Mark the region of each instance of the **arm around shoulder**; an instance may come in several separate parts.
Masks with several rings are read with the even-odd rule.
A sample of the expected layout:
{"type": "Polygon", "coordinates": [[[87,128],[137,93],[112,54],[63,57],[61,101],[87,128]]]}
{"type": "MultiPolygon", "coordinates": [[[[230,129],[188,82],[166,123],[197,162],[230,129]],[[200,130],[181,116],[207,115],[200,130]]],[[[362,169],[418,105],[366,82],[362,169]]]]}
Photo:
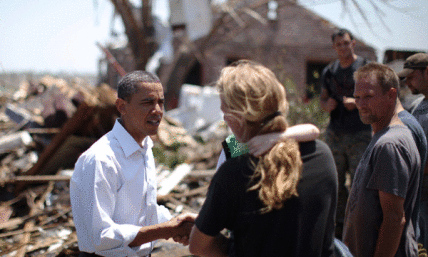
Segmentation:
{"type": "Polygon", "coordinates": [[[288,139],[292,139],[301,142],[311,141],[317,139],[320,133],[319,129],[313,124],[300,124],[287,128],[284,132],[280,132],[272,133],[261,135],[254,137],[248,142],[249,150],[251,154],[257,157],[263,154],[268,151],[276,144],[281,141],[288,139]]]}

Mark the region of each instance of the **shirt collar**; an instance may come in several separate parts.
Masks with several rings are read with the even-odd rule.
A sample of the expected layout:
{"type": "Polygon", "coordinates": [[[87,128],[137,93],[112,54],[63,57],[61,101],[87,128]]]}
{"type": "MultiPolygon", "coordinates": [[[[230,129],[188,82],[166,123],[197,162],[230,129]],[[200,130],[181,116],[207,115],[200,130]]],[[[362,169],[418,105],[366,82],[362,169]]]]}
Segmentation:
{"type": "Polygon", "coordinates": [[[144,152],[153,147],[153,142],[149,136],[146,136],[142,142],[142,148],[135,140],[126,130],[121,123],[120,118],[118,119],[117,119],[112,130],[112,132],[117,139],[120,145],[123,150],[126,157],[128,157],[137,151],[141,150],[144,152]]]}

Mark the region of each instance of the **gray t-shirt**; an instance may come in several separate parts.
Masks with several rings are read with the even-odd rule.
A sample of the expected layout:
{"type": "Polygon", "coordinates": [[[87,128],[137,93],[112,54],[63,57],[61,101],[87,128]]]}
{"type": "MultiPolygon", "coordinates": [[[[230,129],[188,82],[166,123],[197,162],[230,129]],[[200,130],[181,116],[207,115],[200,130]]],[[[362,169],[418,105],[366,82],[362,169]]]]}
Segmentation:
{"type": "Polygon", "coordinates": [[[411,217],[414,211],[419,187],[421,162],[417,147],[408,128],[402,125],[394,125],[381,130],[374,135],[359,164],[356,171],[351,192],[346,209],[344,227],[343,240],[348,246],[350,251],[356,256],[373,256],[383,216],[379,198],[379,190],[405,199],[404,206],[406,221],[398,250],[395,256],[417,256],[417,243],[415,237],[416,224],[411,221],[411,217]]]}
{"type": "Polygon", "coordinates": [[[424,98],[419,104],[412,112],[412,113],[421,125],[426,135],[428,135],[428,99],[424,98]]]}

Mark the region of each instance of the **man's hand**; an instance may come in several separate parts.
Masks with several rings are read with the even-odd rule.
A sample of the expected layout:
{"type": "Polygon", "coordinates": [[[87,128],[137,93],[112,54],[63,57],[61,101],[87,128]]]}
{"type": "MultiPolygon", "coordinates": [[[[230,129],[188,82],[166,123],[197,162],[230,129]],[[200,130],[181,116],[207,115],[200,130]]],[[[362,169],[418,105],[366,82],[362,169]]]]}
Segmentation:
{"type": "Polygon", "coordinates": [[[328,89],[323,88],[321,89],[320,98],[320,107],[325,111],[329,113],[335,109],[337,108],[338,102],[330,96],[327,90],[328,89]]]}
{"type": "Polygon", "coordinates": [[[189,243],[190,234],[193,227],[194,226],[194,222],[184,221],[180,226],[176,236],[172,237],[175,242],[183,244],[185,246],[187,246],[189,243]]]}
{"type": "Polygon", "coordinates": [[[194,224],[194,222],[197,216],[197,214],[189,213],[185,213],[177,216],[173,218],[170,222],[172,222],[175,228],[174,231],[173,240],[186,246],[190,243],[189,242],[190,233],[194,224]]]}
{"type": "Polygon", "coordinates": [[[345,97],[344,95],[343,99],[343,103],[345,108],[349,111],[355,110],[356,106],[355,98],[349,97],[345,97]]]}
{"type": "Polygon", "coordinates": [[[330,113],[331,112],[337,107],[338,103],[334,98],[329,97],[325,104],[325,110],[330,113]]]}

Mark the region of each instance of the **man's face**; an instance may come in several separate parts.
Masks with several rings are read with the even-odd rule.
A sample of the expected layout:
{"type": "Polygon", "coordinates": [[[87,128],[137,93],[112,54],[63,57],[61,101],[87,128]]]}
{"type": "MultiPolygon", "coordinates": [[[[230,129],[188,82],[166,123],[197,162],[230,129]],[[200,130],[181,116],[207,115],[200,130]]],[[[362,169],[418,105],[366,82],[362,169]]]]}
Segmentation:
{"type": "Polygon", "coordinates": [[[383,92],[380,85],[372,78],[362,78],[357,80],[355,86],[354,96],[361,121],[365,124],[369,124],[375,127],[383,128],[382,124],[386,124],[387,123],[386,119],[388,119],[394,102],[393,95],[389,92],[383,92]]]}
{"type": "Polygon", "coordinates": [[[163,88],[160,83],[141,83],[140,88],[135,94],[131,96],[131,100],[128,102],[122,99],[118,99],[116,104],[119,111],[125,128],[138,143],[141,143],[143,139],[147,136],[156,134],[164,111],[164,97],[163,88]]]}
{"type": "Polygon", "coordinates": [[[428,79],[426,75],[425,77],[425,73],[428,73],[428,71],[427,70],[423,70],[417,69],[412,72],[408,75],[406,77],[406,84],[413,94],[417,94],[425,92],[428,90],[428,79]]]}
{"type": "Polygon", "coordinates": [[[339,58],[346,58],[351,56],[354,54],[355,40],[351,40],[349,34],[345,34],[342,36],[336,36],[333,42],[333,47],[336,51],[339,58]]]}

